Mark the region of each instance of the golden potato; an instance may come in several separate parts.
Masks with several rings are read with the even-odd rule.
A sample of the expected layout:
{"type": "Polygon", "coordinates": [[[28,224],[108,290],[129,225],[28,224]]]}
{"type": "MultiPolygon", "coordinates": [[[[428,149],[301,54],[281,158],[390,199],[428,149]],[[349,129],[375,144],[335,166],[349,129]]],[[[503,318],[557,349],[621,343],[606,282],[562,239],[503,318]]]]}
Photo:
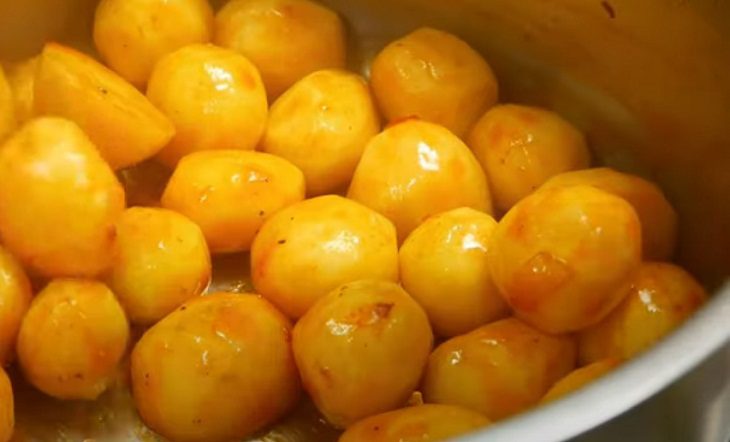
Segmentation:
{"type": "Polygon", "coordinates": [[[45,47],[40,57],[34,85],[34,113],[40,115],[55,115],[67,118],[78,124],[98,148],[101,155],[115,170],[130,166],[154,155],[171,139],[175,132],[172,123],[136,89],[120,77],[93,59],[68,47],[49,42],[45,47]]]}
{"type": "Polygon", "coordinates": [[[131,322],[145,324],[155,323],[189,299],[199,295],[207,288],[211,277],[211,262],[204,236],[196,224],[180,214],[165,209],[133,207],[123,213],[117,224],[118,234],[109,282],[111,288],[120,300],[131,322]]]}
{"type": "Polygon", "coordinates": [[[580,389],[611,371],[619,365],[621,361],[618,359],[609,358],[598,361],[580,368],[576,369],[553,385],[540,402],[545,403],[553,401],[567,395],[580,389]]]}
{"type": "Polygon", "coordinates": [[[144,87],[157,61],[167,54],[186,45],[197,43],[207,43],[212,39],[214,14],[208,0],[101,0],[96,9],[93,30],[94,43],[101,56],[110,67],[125,79],[138,87],[144,87]]]}
{"type": "Polygon", "coordinates": [[[449,337],[465,333],[507,315],[507,307],[493,283],[489,273],[487,252],[490,246],[490,240],[497,223],[490,215],[468,208],[458,208],[428,219],[411,233],[401,247],[399,252],[400,274],[403,287],[424,308],[437,335],[449,337]]]}
{"type": "Polygon", "coordinates": [[[260,150],[286,158],[302,170],[306,178],[307,190],[310,195],[318,195],[335,192],[345,188],[351,178],[367,142],[380,131],[379,117],[374,107],[367,84],[363,78],[354,74],[336,70],[323,70],[308,75],[293,86],[272,105],[268,125],[260,144],[260,150]]]}
{"type": "Polygon", "coordinates": [[[4,369],[0,368],[0,441],[5,442],[9,442],[13,435],[15,422],[14,409],[14,398],[12,384],[4,369]]]}
{"type": "Polygon", "coordinates": [[[566,375],[575,367],[576,346],[571,337],[547,335],[512,317],[483,326],[467,334],[453,338],[438,346],[430,356],[422,387],[424,399],[428,402],[457,405],[476,410],[492,420],[503,419],[525,410],[536,404],[554,383],[566,375]]]}
{"type": "Polygon", "coordinates": [[[628,202],[607,192],[588,186],[574,186],[562,188],[541,190],[520,201],[502,218],[492,237],[489,264],[493,280],[507,302],[519,318],[548,333],[560,333],[580,330],[601,321],[625,296],[617,290],[638,266],[641,260],[641,226],[635,211],[628,202]]]}
{"type": "Polygon", "coordinates": [[[426,313],[398,284],[387,281],[364,280],[342,285],[320,299],[295,325],[292,343],[295,357],[304,387],[319,410],[335,427],[344,428],[363,418],[403,406],[418,385],[433,343],[433,337],[426,313]]]}
{"type": "Polygon", "coordinates": [[[131,375],[134,398],[141,417],[148,426],[165,437],[178,442],[218,442],[244,438],[279,419],[296,404],[300,393],[300,384],[290,345],[290,325],[285,317],[266,301],[254,295],[220,293],[195,299],[185,304],[148,330],[134,348],[131,363],[131,375]]]}
{"type": "Polygon", "coordinates": [[[674,209],[657,185],[649,181],[634,175],[619,172],[609,168],[596,168],[564,173],[556,176],[544,183],[543,188],[560,187],[579,185],[589,185],[619,196],[629,202],[635,210],[642,224],[643,259],[648,260],[655,260],[659,261],[668,260],[672,257],[677,239],[677,215],[674,209]]]}
{"type": "Polygon", "coordinates": [[[0,233],[4,244],[30,269],[47,277],[68,276],[95,276],[107,268],[111,261],[112,247],[116,234],[114,223],[124,209],[124,191],[112,171],[83,132],[71,121],[53,117],[45,117],[29,121],[0,148],[0,173],[4,184],[0,188],[0,233]]]}
{"type": "Polygon", "coordinates": [[[13,93],[5,75],[3,68],[0,65],[0,143],[16,128],[16,120],[14,102],[13,93]]]}
{"type": "Polygon", "coordinates": [[[487,174],[493,195],[496,208],[504,213],[520,200],[530,194],[551,177],[560,173],[588,167],[590,163],[590,155],[583,134],[556,113],[539,108],[521,105],[500,105],[492,108],[480,118],[468,136],[467,143],[471,148],[487,174]]]}
{"type": "Polygon", "coordinates": [[[623,300],[604,320],[579,334],[579,357],[582,364],[590,363],[606,358],[617,358],[628,359],[645,350],[677,327],[704,303],[707,297],[706,292],[692,276],[681,268],[673,264],[648,262],[641,265],[637,273],[621,288],[616,291],[623,300]]]}
{"type": "Polygon", "coordinates": [[[429,28],[421,28],[387,45],[374,59],[371,66],[371,84],[375,97],[384,116],[391,121],[414,116],[444,126],[458,136],[462,138],[479,117],[498,100],[498,90],[497,81],[490,67],[480,54],[459,38],[446,32],[429,28]]]}
{"type": "Polygon", "coordinates": [[[387,128],[369,142],[355,171],[348,193],[349,197],[379,212],[391,220],[395,224],[401,243],[409,233],[430,216],[455,208],[468,207],[489,213],[492,209],[490,193],[484,173],[469,149],[458,138],[442,127],[435,124],[417,120],[407,120],[387,128]]]}
{"type": "Polygon", "coordinates": [[[304,198],[305,192],[304,177],[300,170],[284,159],[264,153],[238,150],[198,151],[187,156],[178,164],[163,194],[161,202],[162,206],[183,214],[198,224],[202,230],[212,253],[227,253],[249,250],[254,237],[264,222],[275,212],[304,198]]]}
{"type": "Polygon", "coordinates": [[[33,114],[34,91],[35,74],[38,63],[38,57],[33,57],[26,60],[8,65],[6,71],[6,77],[12,93],[15,117],[18,123],[23,123],[30,119],[33,114]]]}
{"type": "Polygon", "coordinates": [[[257,69],[243,56],[233,51],[211,45],[195,44],[180,49],[162,58],[153,71],[148,84],[147,93],[148,99],[167,115],[175,125],[176,134],[169,144],[160,151],[158,158],[168,166],[174,167],[183,156],[195,151],[221,149],[254,150],[265,129],[268,109],[266,94],[257,69]]]}
{"type": "Polygon", "coordinates": [[[424,405],[408,407],[366,418],[349,427],[339,438],[339,442],[414,442],[446,440],[487,426],[491,423],[487,418],[480,414],[467,409],[455,406],[436,404],[424,404],[424,405]]]}
{"type": "MultiPolygon", "coordinates": [[[[31,302],[32,296],[31,284],[23,269],[13,256],[6,250],[0,246],[0,366],[7,364],[14,356],[17,335],[23,318],[27,311],[31,302]]],[[[0,393],[0,405],[3,397],[0,393]]],[[[2,428],[2,421],[0,417],[0,428],[2,428]]],[[[0,441],[5,440],[0,436],[0,441]]]]}
{"type": "Polygon", "coordinates": [[[375,212],[357,203],[338,196],[330,195],[310,199],[291,206],[277,213],[266,222],[254,241],[251,253],[251,269],[253,283],[257,291],[276,305],[286,314],[293,318],[301,317],[318,299],[342,284],[361,279],[377,279],[398,282],[398,254],[395,229],[387,219],[375,212]]]}
{"type": "Polygon", "coordinates": [[[216,30],[214,40],[218,45],[236,50],[251,60],[260,70],[269,97],[272,101],[302,77],[317,70],[332,68],[344,68],[346,61],[346,42],[344,26],[336,13],[317,3],[307,0],[231,0],[216,15],[216,30]]]}
{"type": "Polygon", "coordinates": [[[60,399],[76,399],[93,400],[106,390],[126,349],[129,337],[129,327],[122,308],[111,291],[103,284],[95,281],[79,279],[58,279],[50,282],[34,299],[22,323],[18,338],[17,349],[20,366],[27,380],[42,392],[60,399]]]}

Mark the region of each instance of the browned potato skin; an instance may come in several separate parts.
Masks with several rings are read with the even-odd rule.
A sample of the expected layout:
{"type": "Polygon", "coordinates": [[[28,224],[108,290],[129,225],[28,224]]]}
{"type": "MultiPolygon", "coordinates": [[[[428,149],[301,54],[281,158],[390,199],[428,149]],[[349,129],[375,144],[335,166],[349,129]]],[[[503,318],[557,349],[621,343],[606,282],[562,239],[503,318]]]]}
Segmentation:
{"type": "Polygon", "coordinates": [[[3,69],[0,65],[0,142],[4,141],[16,127],[16,120],[14,102],[12,90],[9,84],[3,69]]]}
{"type": "Polygon", "coordinates": [[[131,365],[133,394],[138,411],[148,426],[165,437],[178,442],[211,442],[239,440],[276,421],[294,406],[300,395],[300,384],[290,345],[290,325],[287,319],[265,300],[250,294],[219,293],[195,299],[185,304],[148,330],[133,349],[131,365]]]}
{"type": "Polygon", "coordinates": [[[9,442],[13,436],[15,420],[14,411],[14,396],[11,382],[4,369],[0,368],[0,442],[9,442]]]}
{"type": "Polygon", "coordinates": [[[30,305],[32,298],[31,285],[23,269],[17,260],[4,248],[0,246],[0,365],[5,365],[14,358],[16,340],[22,320],[30,305]]]}
{"type": "Polygon", "coordinates": [[[561,398],[580,389],[601,377],[614,369],[621,363],[621,359],[607,358],[576,369],[553,385],[542,399],[540,403],[547,403],[561,398]]]}
{"type": "Polygon", "coordinates": [[[33,57],[26,60],[11,64],[6,67],[6,74],[7,80],[11,89],[14,103],[15,118],[20,125],[30,119],[33,115],[33,102],[35,73],[38,63],[38,57],[33,57]]]}
{"type": "Polygon", "coordinates": [[[617,290],[623,298],[622,303],[601,322],[579,333],[579,359],[582,364],[587,364],[606,358],[617,358],[628,359],[644,351],[680,325],[706,301],[707,293],[689,273],[674,264],[648,262],[642,264],[637,272],[624,286],[617,290]]]}
{"type": "Polygon", "coordinates": [[[320,411],[334,427],[344,428],[365,417],[391,410],[404,405],[418,384],[432,346],[433,338],[426,314],[405,291],[393,282],[366,280],[342,285],[319,300],[296,324],[293,333],[293,349],[304,387],[320,411]]]}
{"type": "Polygon", "coordinates": [[[430,357],[423,382],[422,389],[426,402],[458,405],[478,411],[491,420],[500,420],[525,410],[536,404],[554,383],[569,373],[575,366],[576,349],[573,339],[567,336],[554,336],[545,334],[512,317],[483,326],[467,334],[450,339],[436,348],[430,357]]]}
{"type": "Polygon", "coordinates": [[[446,440],[488,426],[491,422],[481,414],[461,407],[437,404],[425,404],[418,406],[413,406],[373,416],[366,418],[349,427],[340,437],[339,442],[414,442],[446,440]]]}

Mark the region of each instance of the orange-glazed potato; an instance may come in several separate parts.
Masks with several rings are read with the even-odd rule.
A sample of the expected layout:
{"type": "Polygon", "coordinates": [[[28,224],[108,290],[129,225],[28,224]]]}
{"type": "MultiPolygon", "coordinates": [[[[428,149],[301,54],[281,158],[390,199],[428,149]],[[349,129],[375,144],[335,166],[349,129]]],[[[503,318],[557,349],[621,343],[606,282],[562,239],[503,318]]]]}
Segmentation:
{"type": "Polygon", "coordinates": [[[496,208],[504,213],[520,200],[530,194],[551,177],[560,173],[588,167],[590,162],[590,155],[583,134],[556,113],[539,108],[520,105],[500,105],[492,108],[481,117],[468,136],[467,143],[474,152],[488,176],[496,208]]]}
{"type": "Polygon", "coordinates": [[[494,282],[517,316],[532,325],[548,333],[559,333],[577,331],[601,321],[623,298],[624,294],[617,290],[631,275],[641,262],[641,228],[639,219],[631,205],[619,197],[589,186],[574,186],[563,188],[541,190],[520,201],[503,217],[492,237],[489,264],[494,282]]]}
{"type": "Polygon", "coordinates": [[[9,65],[6,69],[6,76],[12,92],[14,106],[15,118],[18,123],[24,123],[32,117],[33,111],[35,73],[38,63],[38,57],[34,57],[29,59],[9,65]]]}
{"type": "Polygon", "coordinates": [[[438,404],[425,404],[418,406],[414,406],[380,414],[366,418],[349,427],[339,438],[339,442],[415,442],[447,440],[488,426],[490,422],[487,418],[480,414],[462,407],[438,404]]]}
{"type": "Polygon", "coordinates": [[[503,419],[525,410],[536,404],[554,383],[569,373],[575,367],[576,349],[572,337],[547,335],[514,318],[509,318],[483,326],[467,334],[453,338],[438,346],[430,356],[422,387],[425,402],[457,405],[476,410],[492,420],[503,419]]]}
{"type": "Polygon", "coordinates": [[[286,314],[294,319],[302,316],[318,299],[342,284],[361,279],[377,279],[398,282],[398,253],[395,229],[386,218],[362,205],[338,196],[330,195],[310,199],[291,206],[279,212],[266,222],[254,241],[251,253],[251,269],[253,283],[257,291],[276,305],[286,314]]]}
{"type": "Polygon", "coordinates": [[[131,207],[123,213],[117,224],[117,237],[112,268],[109,278],[109,285],[121,302],[131,322],[143,324],[153,324],[191,298],[200,295],[208,286],[211,276],[211,262],[205,239],[199,227],[187,218],[170,210],[155,208],[131,207]]]}
{"type": "Polygon", "coordinates": [[[233,150],[198,151],[187,156],[180,161],[165,189],[161,202],[163,207],[182,213],[200,226],[212,253],[229,253],[249,250],[254,237],[266,219],[279,210],[303,199],[305,194],[304,176],[300,170],[284,159],[260,152],[233,150]]]}
{"type": "MultiPolygon", "coordinates": [[[[0,366],[3,366],[12,360],[14,356],[17,335],[23,318],[29,307],[32,297],[31,285],[23,269],[13,256],[6,250],[0,246],[0,366]]],[[[0,429],[2,421],[0,417],[0,429]]],[[[0,410],[2,408],[0,399],[0,410]]],[[[4,440],[0,436],[0,441],[4,440]]]]}
{"type": "Polygon", "coordinates": [[[97,6],[93,30],[94,43],[101,56],[110,67],[128,81],[141,88],[146,84],[154,66],[160,58],[173,51],[189,44],[209,42],[212,38],[214,15],[211,7],[207,0],[102,0],[97,6]]]}
{"type": "Polygon", "coordinates": [[[346,42],[344,26],[336,13],[317,3],[307,0],[231,0],[217,13],[216,20],[215,44],[233,49],[241,53],[251,60],[260,70],[268,95],[271,100],[276,98],[297,81],[308,74],[318,70],[332,68],[344,68],[346,60],[346,42]]]}
{"type": "Polygon", "coordinates": [[[267,128],[260,145],[261,150],[287,159],[299,167],[305,175],[308,195],[319,195],[343,190],[349,182],[366,144],[380,129],[379,117],[372,101],[368,85],[361,76],[338,70],[323,70],[311,74],[299,81],[275,102],[271,109],[267,128]]]}
{"type": "Polygon", "coordinates": [[[427,313],[436,335],[450,337],[462,334],[507,315],[507,307],[493,283],[488,268],[488,252],[491,237],[497,225],[496,221],[489,215],[469,208],[460,208],[431,217],[412,232],[403,244],[399,252],[400,274],[403,287],[417,300],[427,313]]]}
{"type": "Polygon", "coordinates": [[[177,442],[225,442],[244,438],[279,419],[296,404],[300,394],[300,383],[290,345],[290,325],[286,318],[267,302],[256,295],[220,293],[195,299],[185,304],[148,330],[134,348],[131,359],[131,377],[135,403],[143,420],[149,427],[163,436],[177,442]]]}
{"type": "Polygon", "coordinates": [[[374,59],[371,66],[371,83],[373,91],[383,115],[391,121],[414,116],[446,127],[459,137],[463,137],[479,117],[498,100],[498,90],[497,81],[489,65],[474,49],[454,35],[432,28],[421,28],[389,44],[374,59]]]}
{"type": "Polygon", "coordinates": [[[391,126],[373,138],[368,144],[354,174],[348,193],[349,197],[383,214],[395,224],[401,243],[409,233],[430,216],[455,208],[468,207],[491,214],[491,199],[485,175],[477,161],[467,147],[454,135],[442,127],[432,123],[411,119],[391,126]]]}
{"type": "Polygon", "coordinates": [[[114,223],[125,208],[124,191],[109,166],[103,161],[95,147],[78,126],[70,121],[53,117],[44,117],[29,121],[0,148],[0,175],[4,183],[0,188],[0,235],[4,244],[29,269],[48,277],[65,276],[96,276],[111,264],[112,246],[116,235],[114,223]]]}
{"type": "Polygon", "coordinates": [[[621,363],[620,359],[609,358],[600,360],[575,370],[554,384],[541,400],[541,403],[546,403],[563,397],[582,388],[611,371],[621,363]]]}
{"type": "Polygon", "coordinates": [[[16,128],[15,104],[11,87],[1,66],[0,67],[0,143],[16,128]]]}
{"type": "Polygon", "coordinates": [[[94,400],[108,388],[116,373],[117,367],[126,349],[129,337],[129,327],[122,308],[111,291],[103,284],[95,281],[78,279],[58,279],[50,282],[34,299],[22,323],[18,338],[17,349],[20,366],[27,380],[42,392],[59,399],[73,399],[94,400]]]}
{"type": "Polygon", "coordinates": [[[11,382],[4,369],[0,368],[0,442],[9,442],[13,436],[15,423],[14,402],[13,388],[11,382]]]}
{"type": "Polygon", "coordinates": [[[675,247],[677,234],[677,215],[674,209],[657,185],[649,181],[634,175],[619,172],[609,168],[595,168],[559,174],[543,184],[543,188],[562,187],[577,185],[589,185],[614,194],[628,201],[634,208],[642,224],[643,259],[648,260],[662,261],[671,259],[675,247]]]}
{"type": "Polygon", "coordinates": [[[266,94],[257,69],[243,56],[233,51],[206,44],[196,44],[182,48],[162,58],[153,71],[148,84],[147,95],[150,101],[166,114],[175,125],[176,134],[170,143],[160,151],[158,158],[169,167],[174,167],[182,157],[194,151],[220,149],[232,149],[253,150],[264,132],[268,112],[266,94]]]}
{"type": "Polygon", "coordinates": [[[624,301],[601,322],[579,334],[579,357],[582,365],[606,358],[617,358],[628,359],[648,348],[681,324],[704,303],[707,297],[706,292],[692,276],[681,268],[672,263],[643,263],[637,273],[621,288],[616,291],[624,301]]]}
{"type": "Polygon", "coordinates": [[[156,154],[174,136],[174,127],[170,121],[145,98],[143,94],[116,74],[90,57],[70,48],[50,42],[45,47],[40,57],[34,85],[34,113],[40,115],[54,115],[67,118],[77,123],[94,143],[105,160],[115,169],[123,168],[137,163],[156,154]]]}
{"type": "Polygon", "coordinates": [[[317,407],[330,423],[339,428],[345,428],[365,417],[395,409],[404,405],[420,381],[433,341],[433,337],[427,316],[417,303],[399,286],[393,282],[366,280],[342,285],[319,300],[296,324],[293,333],[293,349],[304,387],[317,407]]]}

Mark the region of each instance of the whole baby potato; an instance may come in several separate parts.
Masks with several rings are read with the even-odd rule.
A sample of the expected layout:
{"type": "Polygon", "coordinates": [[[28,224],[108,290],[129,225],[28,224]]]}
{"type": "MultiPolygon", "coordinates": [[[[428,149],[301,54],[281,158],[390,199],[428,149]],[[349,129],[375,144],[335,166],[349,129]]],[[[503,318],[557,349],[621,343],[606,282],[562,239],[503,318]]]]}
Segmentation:
{"type": "Polygon", "coordinates": [[[0,66],[0,143],[14,130],[16,125],[15,104],[11,87],[8,82],[2,66],[0,66]]]}
{"type": "Polygon", "coordinates": [[[418,385],[434,340],[426,314],[414,300],[397,284],[385,281],[365,280],[342,285],[319,300],[296,324],[293,333],[293,350],[304,387],[321,413],[334,427],[345,428],[363,418],[403,406],[418,385]]]}
{"type": "Polygon", "coordinates": [[[33,110],[35,73],[38,63],[39,57],[33,57],[28,59],[7,65],[6,70],[6,77],[12,93],[16,121],[21,124],[30,119],[33,115],[33,110]]]}
{"type": "Polygon", "coordinates": [[[11,382],[4,369],[0,368],[0,441],[5,442],[9,442],[13,436],[15,423],[14,402],[13,388],[11,382]]]}
{"type": "Polygon", "coordinates": [[[4,248],[0,246],[0,365],[4,365],[10,362],[14,356],[17,336],[22,321],[30,305],[32,298],[31,284],[22,267],[16,259],[4,248]]]}
{"type": "Polygon", "coordinates": [[[294,406],[299,397],[300,385],[290,345],[290,325],[286,318],[266,301],[254,295],[220,293],[194,299],[185,304],[148,330],[134,348],[131,360],[131,377],[135,403],[143,420],[149,427],[163,436],[177,442],[218,442],[243,439],[279,419],[294,406]]]}
{"type": "Polygon", "coordinates": [[[616,368],[622,361],[618,359],[608,358],[610,359],[604,359],[576,369],[553,385],[541,400],[543,404],[563,397],[582,388],[616,368]]]}

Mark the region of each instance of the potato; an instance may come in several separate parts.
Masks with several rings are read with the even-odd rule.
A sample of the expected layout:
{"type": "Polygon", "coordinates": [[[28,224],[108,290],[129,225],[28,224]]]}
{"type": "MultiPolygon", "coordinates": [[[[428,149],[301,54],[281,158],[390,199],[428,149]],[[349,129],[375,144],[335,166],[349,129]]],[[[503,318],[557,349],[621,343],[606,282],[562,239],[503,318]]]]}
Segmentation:
{"type": "Polygon", "coordinates": [[[18,357],[21,369],[29,382],[44,393],[59,399],[75,399],[94,400],[108,388],[126,348],[129,338],[129,327],[123,310],[111,291],[103,284],[95,281],[80,279],[57,279],[50,282],[34,299],[22,323],[18,338],[18,357]]]}
{"type": "Polygon", "coordinates": [[[114,259],[109,280],[110,286],[121,302],[131,322],[143,324],[154,324],[189,299],[200,295],[207,287],[211,278],[211,262],[205,239],[199,227],[184,216],[165,209],[134,207],[124,212],[117,224],[118,237],[115,246],[114,259]]]}
{"type": "Polygon", "coordinates": [[[465,333],[507,315],[507,307],[493,283],[488,268],[488,252],[491,237],[497,224],[490,215],[468,208],[458,208],[428,219],[411,233],[403,244],[399,252],[400,274],[403,287],[417,300],[427,313],[436,335],[450,337],[465,333]]]}
{"type": "Polygon", "coordinates": [[[414,300],[397,284],[387,281],[365,280],[342,285],[320,299],[294,326],[292,345],[304,387],[321,413],[334,427],[345,428],[363,418],[403,406],[418,385],[434,339],[426,314],[414,300]]]}
{"type": "Polygon", "coordinates": [[[14,409],[14,398],[12,384],[4,369],[0,368],[0,441],[5,442],[9,442],[13,436],[15,422],[14,409]]]}
{"type": "Polygon", "coordinates": [[[483,326],[467,334],[453,338],[438,346],[430,356],[422,387],[425,402],[458,405],[478,411],[491,420],[500,420],[530,408],[538,402],[553,384],[571,371],[575,365],[575,344],[571,337],[547,335],[512,317],[483,326]]]}
{"type": "Polygon", "coordinates": [[[354,174],[348,193],[349,197],[383,214],[395,224],[401,243],[409,233],[430,216],[459,207],[468,207],[488,213],[492,211],[491,199],[485,175],[478,163],[469,150],[458,138],[442,127],[435,124],[417,120],[407,120],[387,128],[369,142],[354,174]]]}
{"type": "Polygon", "coordinates": [[[178,164],[163,194],[161,202],[163,207],[179,212],[197,223],[204,233],[211,253],[227,253],[249,250],[254,237],[265,221],[278,210],[302,200],[305,194],[304,177],[300,170],[284,159],[264,153],[237,150],[198,151],[187,156],[178,164]]]}
{"type": "Polygon", "coordinates": [[[429,28],[421,28],[395,41],[384,48],[374,59],[371,66],[371,81],[372,89],[383,115],[391,121],[413,116],[445,126],[457,136],[463,137],[480,116],[497,101],[498,95],[497,81],[490,67],[480,54],[459,38],[446,32],[429,28]]]}
{"type": "Polygon", "coordinates": [[[308,74],[321,69],[336,68],[344,68],[346,61],[346,42],[344,26],[336,13],[317,3],[306,0],[231,0],[216,15],[216,30],[214,40],[218,45],[236,50],[251,60],[259,69],[269,97],[272,101],[297,81],[308,74]]]}
{"type": "Polygon", "coordinates": [[[302,316],[318,299],[342,284],[360,279],[377,279],[398,282],[398,254],[395,229],[387,219],[375,212],[357,203],[338,196],[331,195],[314,198],[291,206],[277,213],[266,222],[254,241],[251,253],[252,281],[257,291],[276,305],[286,314],[294,319],[302,316]]]}
{"type": "Polygon", "coordinates": [[[0,65],[0,143],[9,136],[16,126],[16,120],[14,104],[13,94],[2,67],[0,65]]]}
{"type": "Polygon", "coordinates": [[[135,403],[144,423],[163,436],[178,442],[213,442],[244,438],[279,419],[294,406],[299,397],[300,385],[290,345],[290,325],[285,317],[266,301],[254,295],[221,293],[195,299],[185,304],[148,330],[134,348],[131,363],[131,377],[135,403]]]}
{"type": "Polygon", "coordinates": [[[260,150],[286,158],[301,169],[305,175],[308,193],[313,196],[338,191],[345,188],[352,176],[367,142],[379,132],[380,124],[379,117],[374,107],[367,84],[363,78],[357,75],[337,70],[323,70],[310,74],[298,82],[275,102],[270,112],[268,125],[260,145],[260,150]]]}
{"type": "Polygon", "coordinates": [[[579,357],[582,364],[587,364],[606,358],[617,358],[628,359],[647,349],[681,324],[707,300],[706,292],[692,276],[681,268],[673,264],[648,262],[641,265],[638,271],[624,286],[617,290],[618,296],[623,299],[622,303],[601,322],[579,334],[579,357]]]}
{"type": "Polygon", "coordinates": [[[214,14],[207,0],[101,0],[96,9],[93,30],[94,43],[102,58],[114,71],[137,87],[144,87],[155,65],[160,58],[173,51],[187,45],[197,43],[207,43],[212,39],[214,14]]]}
{"type": "Polygon", "coordinates": [[[154,155],[171,139],[175,132],[172,123],[137,90],[119,76],[88,56],[59,44],[48,43],[40,56],[34,87],[34,112],[39,115],[54,115],[70,119],[81,127],[98,148],[103,158],[115,169],[128,167],[154,155]]]}
{"type": "Polygon", "coordinates": [[[504,213],[520,200],[530,194],[551,177],[560,173],[589,167],[590,155],[583,134],[556,113],[535,107],[509,104],[493,107],[480,118],[468,136],[467,143],[471,148],[487,174],[493,195],[496,208],[504,213]]]}
{"type": "Polygon", "coordinates": [[[563,397],[580,389],[611,371],[619,365],[621,360],[609,358],[598,361],[580,368],[576,369],[553,385],[540,402],[545,403],[553,401],[563,397]]]}
{"type": "Polygon", "coordinates": [[[561,187],[577,185],[589,185],[614,194],[626,200],[633,206],[642,224],[642,247],[644,260],[668,261],[673,254],[677,238],[677,214],[658,186],[651,182],[637,176],[619,172],[609,168],[596,168],[565,173],[555,176],[544,184],[542,188],[561,187]]]}
{"type": "MultiPolygon", "coordinates": [[[[30,282],[23,269],[15,258],[4,248],[0,247],[0,366],[6,365],[14,358],[16,340],[22,320],[28,309],[32,299],[32,291],[30,282]]],[[[0,405],[2,402],[2,394],[0,394],[0,405]]],[[[0,428],[2,428],[2,421],[0,417],[0,428]]],[[[0,436],[0,441],[5,440],[0,436]]],[[[0,435],[4,434],[0,429],[0,435]]]]}
{"type": "Polygon", "coordinates": [[[124,191],[112,171],[99,155],[94,145],[74,123],[60,118],[45,117],[29,121],[0,148],[0,174],[4,182],[0,189],[0,233],[3,243],[29,269],[47,277],[70,276],[94,276],[107,269],[111,262],[112,246],[116,234],[114,223],[124,209],[124,191]]]}
{"type": "Polygon", "coordinates": [[[160,151],[158,158],[169,167],[174,167],[182,157],[194,151],[220,149],[232,149],[253,150],[264,132],[268,111],[266,94],[257,69],[243,56],[235,52],[210,45],[196,44],[180,49],[162,58],[153,71],[148,84],[147,95],[150,101],[166,114],[175,125],[176,134],[169,144],[160,151]]]}
{"type": "Polygon", "coordinates": [[[518,317],[547,333],[559,333],[576,331],[595,324],[605,317],[622,299],[624,294],[617,290],[631,275],[641,262],[641,230],[639,218],[629,203],[618,197],[590,186],[575,186],[542,190],[520,201],[502,219],[492,237],[489,264],[493,279],[500,292],[518,317]]]}
{"type": "Polygon", "coordinates": [[[418,405],[384,413],[363,419],[350,427],[340,437],[339,442],[416,442],[445,440],[471,432],[489,425],[490,421],[482,415],[470,410],[455,406],[435,404],[418,405]]]}
{"type": "Polygon", "coordinates": [[[30,119],[33,115],[34,90],[35,74],[37,67],[39,57],[34,57],[12,64],[6,67],[6,77],[12,93],[15,117],[18,123],[23,123],[30,119]]]}

